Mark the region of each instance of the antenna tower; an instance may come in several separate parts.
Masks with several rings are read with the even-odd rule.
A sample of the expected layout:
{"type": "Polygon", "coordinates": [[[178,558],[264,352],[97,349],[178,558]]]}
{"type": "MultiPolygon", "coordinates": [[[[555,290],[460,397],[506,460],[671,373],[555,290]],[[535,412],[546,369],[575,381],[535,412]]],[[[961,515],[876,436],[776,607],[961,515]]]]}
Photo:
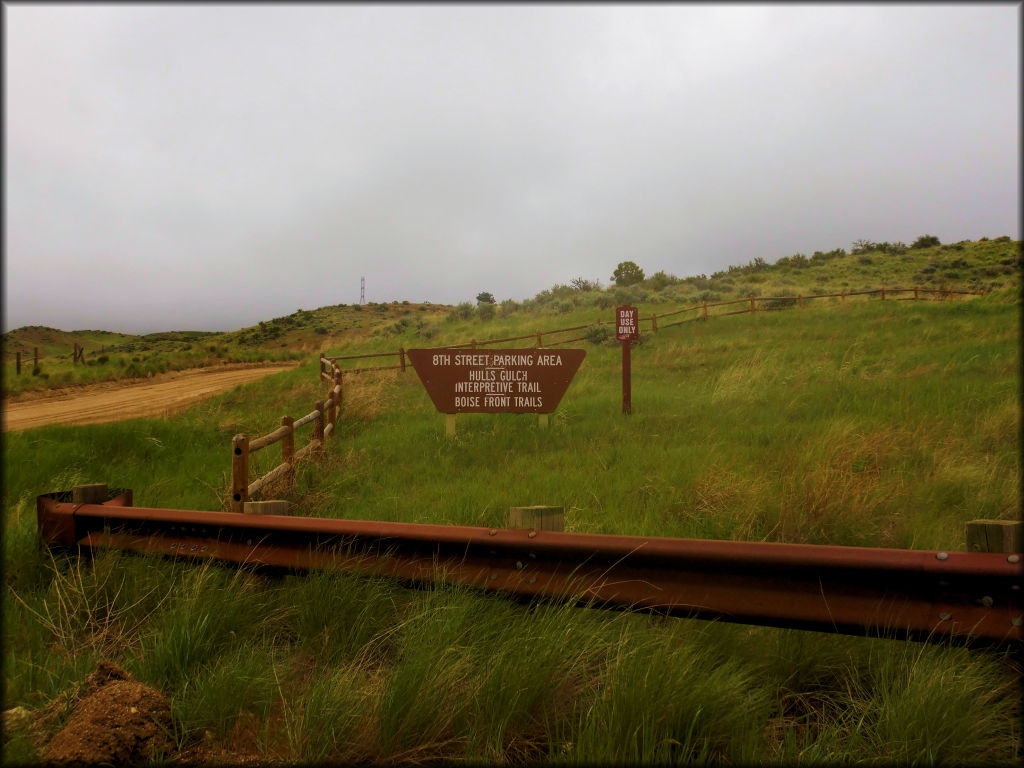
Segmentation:
{"type": "Polygon", "coordinates": [[[365,277],[361,277],[360,292],[360,305],[365,304],[365,277]]]}

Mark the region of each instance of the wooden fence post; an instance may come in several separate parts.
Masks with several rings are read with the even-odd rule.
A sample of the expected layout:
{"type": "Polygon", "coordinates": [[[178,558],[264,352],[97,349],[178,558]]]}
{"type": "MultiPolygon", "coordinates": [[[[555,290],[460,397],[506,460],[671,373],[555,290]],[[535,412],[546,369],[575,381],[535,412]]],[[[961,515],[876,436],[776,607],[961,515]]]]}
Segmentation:
{"type": "Polygon", "coordinates": [[[702,305],[702,319],[706,320],[708,318],[707,303],[705,300],[702,305]]]}
{"type": "Polygon", "coordinates": [[[399,351],[400,359],[401,371],[404,373],[406,369],[406,359],[405,352],[404,348],[400,347],[399,351]]]}
{"type": "Polygon", "coordinates": [[[319,401],[314,404],[314,409],[319,415],[315,418],[313,431],[311,439],[320,441],[320,451],[323,451],[324,433],[325,424],[324,413],[325,406],[324,401],[319,401]]]}
{"type": "Polygon", "coordinates": [[[844,289],[841,293],[841,303],[845,305],[846,299],[846,290],[844,289]]]}
{"type": "Polygon", "coordinates": [[[657,333],[658,329],[657,322],[657,318],[655,313],[652,313],[651,319],[652,323],[652,331],[657,333]]]}
{"type": "Polygon", "coordinates": [[[537,342],[537,346],[538,348],[542,348],[543,344],[542,343],[542,335],[540,330],[536,330],[537,342]]]}
{"type": "Polygon", "coordinates": [[[884,286],[882,286],[881,291],[881,299],[883,302],[886,298],[886,290],[884,286]]]}
{"type": "Polygon", "coordinates": [[[918,286],[914,286],[914,301],[918,300],[919,296],[918,297],[919,291],[919,290],[918,286]]]}
{"type": "Polygon", "coordinates": [[[238,434],[232,440],[232,495],[230,505],[230,512],[244,513],[244,505],[248,498],[249,438],[244,434],[238,434]]]}
{"type": "Polygon", "coordinates": [[[281,441],[282,449],[282,463],[287,463],[291,467],[285,475],[285,481],[286,487],[290,489],[294,487],[295,478],[294,437],[293,417],[285,415],[281,419],[281,425],[288,427],[289,431],[283,436],[281,441]]]}
{"type": "Polygon", "coordinates": [[[801,308],[805,307],[804,306],[804,300],[802,294],[798,294],[798,306],[801,308]]]}
{"type": "Polygon", "coordinates": [[[755,296],[751,294],[750,296],[749,294],[750,305],[750,309],[751,313],[756,311],[755,302],[755,296]]]}
{"type": "Polygon", "coordinates": [[[335,384],[340,387],[337,400],[338,400],[339,418],[340,418],[343,401],[343,375],[340,371],[335,374],[335,384]]]}

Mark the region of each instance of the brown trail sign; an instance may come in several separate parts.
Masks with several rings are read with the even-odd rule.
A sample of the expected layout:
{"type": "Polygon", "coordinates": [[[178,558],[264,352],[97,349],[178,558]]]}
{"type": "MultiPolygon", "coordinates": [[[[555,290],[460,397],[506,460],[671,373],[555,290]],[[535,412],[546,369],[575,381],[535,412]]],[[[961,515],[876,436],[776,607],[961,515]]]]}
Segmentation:
{"type": "Polygon", "coordinates": [[[513,349],[469,350],[440,348],[436,349],[414,349],[405,351],[438,411],[446,414],[469,413],[552,413],[560,402],[586,354],[583,349],[513,349]]]}

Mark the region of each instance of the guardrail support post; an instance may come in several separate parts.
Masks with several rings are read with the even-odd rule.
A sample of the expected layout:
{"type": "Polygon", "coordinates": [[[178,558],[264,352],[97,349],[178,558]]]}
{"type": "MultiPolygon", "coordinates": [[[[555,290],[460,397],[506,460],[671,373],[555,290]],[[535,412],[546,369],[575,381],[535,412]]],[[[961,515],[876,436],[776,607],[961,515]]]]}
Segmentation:
{"type": "Polygon", "coordinates": [[[509,507],[509,528],[528,529],[554,531],[564,531],[564,508],[560,506],[528,506],[524,507],[509,507]]]}
{"type": "Polygon", "coordinates": [[[1018,521],[994,520],[980,519],[966,523],[965,529],[966,549],[970,552],[1020,553],[1024,550],[1024,522],[1018,521]]]}
{"type": "Polygon", "coordinates": [[[230,505],[230,512],[244,513],[244,505],[248,498],[249,439],[244,433],[234,436],[232,443],[232,495],[230,505]]]}
{"type": "Polygon", "coordinates": [[[107,499],[108,487],[104,484],[88,484],[90,485],[74,486],[72,493],[72,503],[79,504],[103,504],[107,499]]]}
{"type": "Polygon", "coordinates": [[[281,443],[282,447],[282,463],[286,463],[291,467],[285,476],[285,481],[286,487],[290,489],[294,487],[295,480],[294,437],[293,417],[285,415],[281,419],[281,425],[288,427],[288,433],[282,437],[281,443]]]}

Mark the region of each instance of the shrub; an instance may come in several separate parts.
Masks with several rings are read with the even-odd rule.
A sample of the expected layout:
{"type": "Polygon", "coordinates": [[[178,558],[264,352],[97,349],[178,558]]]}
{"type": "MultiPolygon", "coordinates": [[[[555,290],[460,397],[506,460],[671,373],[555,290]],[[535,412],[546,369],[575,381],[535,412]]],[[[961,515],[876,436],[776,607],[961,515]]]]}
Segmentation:
{"type": "Polygon", "coordinates": [[[110,358],[106,355],[101,355],[95,360],[99,364],[104,364],[108,362],[110,358]]]}
{"type": "Polygon", "coordinates": [[[482,292],[476,295],[476,301],[480,304],[490,304],[492,305],[496,303],[494,296],[489,292],[482,292]]]}
{"type": "Polygon", "coordinates": [[[931,247],[941,245],[940,240],[938,237],[931,235],[921,235],[910,246],[911,249],[917,249],[931,247]]]}
{"type": "Polygon", "coordinates": [[[599,345],[607,343],[612,344],[616,343],[617,341],[609,325],[593,326],[585,332],[585,340],[591,343],[599,345]]]}
{"type": "Polygon", "coordinates": [[[858,263],[864,265],[870,265],[874,263],[871,257],[864,255],[858,256],[858,263]]]}
{"type": "Polygon", "coordinates": [[[472,317],[474,309],[472,304],[468,302],[461,302],[451,309],[447,317],[448,321],[461,320],[466,320],[472,317]]]}
{"type": "Polygon", "coordinates": [[[318,326],[314,328],[314,332],[317,334],[322,335],[326,335],[327,333],[327,329],[321,326],[318,326]]]}
{"type": "Polygon", "coordinates": [[[479,319],[484,321],[493,319],[496,313],[496,306],[493,302],[483,302],[479,304],[476,309],[476,313],[479,319]]]}

